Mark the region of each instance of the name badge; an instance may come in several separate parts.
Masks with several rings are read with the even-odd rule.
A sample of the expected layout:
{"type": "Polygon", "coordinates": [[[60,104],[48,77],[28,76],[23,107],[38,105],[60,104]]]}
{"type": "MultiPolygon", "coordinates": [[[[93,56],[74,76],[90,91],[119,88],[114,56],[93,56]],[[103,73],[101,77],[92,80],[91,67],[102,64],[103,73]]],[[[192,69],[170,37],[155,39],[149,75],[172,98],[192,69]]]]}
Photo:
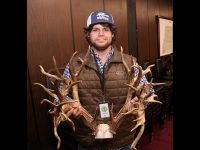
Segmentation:
{"type": "Polygon", "coordinates": [[[101,118],[106,118],[110,117],[109,109],[108,104],[109,103],[101,103],[100,105],[99,103],[100,114],[101,118]]]}

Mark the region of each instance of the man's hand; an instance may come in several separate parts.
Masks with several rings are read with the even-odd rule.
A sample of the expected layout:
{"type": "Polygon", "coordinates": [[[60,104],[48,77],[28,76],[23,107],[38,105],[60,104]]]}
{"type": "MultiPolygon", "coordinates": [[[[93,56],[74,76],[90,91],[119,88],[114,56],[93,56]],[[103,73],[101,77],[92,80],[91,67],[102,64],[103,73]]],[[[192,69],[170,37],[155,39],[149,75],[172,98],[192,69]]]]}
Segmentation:
{"type": "Polygon", "coordinates": [[[81,107],[76,100],[71,100],[70,103],[66,104],[68,105],[63,105],[62,108],[63,111],[66,115],[68,117],[72,116],[77,119],[81,117],[82,115],[82,111],[81,107]]]}
{"type": "Polygon", "coordinates": [[[81,117],[82,115],[82,109],[80,105],[79,105],[77,101],[72,102],[70,104],[71,108],[70,112],[73,117],[77,119],[81,117]]]}
{"type": "MultiPolygon", "coordinates": [[[[134,106],[139,104],[137,104],[138,100],[137,96],[135,96],[129,103],[128,107],[128,111],[133,110],[133,109],[138,107],[134,106]]],[[[131,112],[131,114],[136,115],[138,115],[138,111],[136,110],[135,110],[131,112]]]]}

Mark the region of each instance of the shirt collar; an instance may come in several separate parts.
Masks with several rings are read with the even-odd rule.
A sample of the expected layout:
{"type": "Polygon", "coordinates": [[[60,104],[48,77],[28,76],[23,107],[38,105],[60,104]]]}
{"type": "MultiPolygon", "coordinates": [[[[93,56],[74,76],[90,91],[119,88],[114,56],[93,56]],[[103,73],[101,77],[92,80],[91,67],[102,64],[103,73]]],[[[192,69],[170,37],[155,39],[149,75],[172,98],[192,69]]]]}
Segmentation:
{"type": "MultiPolygon", "coordinates": [[[[107,57],[108,59],[109,60],[112,56],[114,52],[114,50],[113,46],[111,46],[111,50],[109,52],[107,57]]],[[[94,57],[95,54],[96,58],[100,58],[98,54],[95,53],[92,47],[90,49],[90,54],[94,57]]]]}

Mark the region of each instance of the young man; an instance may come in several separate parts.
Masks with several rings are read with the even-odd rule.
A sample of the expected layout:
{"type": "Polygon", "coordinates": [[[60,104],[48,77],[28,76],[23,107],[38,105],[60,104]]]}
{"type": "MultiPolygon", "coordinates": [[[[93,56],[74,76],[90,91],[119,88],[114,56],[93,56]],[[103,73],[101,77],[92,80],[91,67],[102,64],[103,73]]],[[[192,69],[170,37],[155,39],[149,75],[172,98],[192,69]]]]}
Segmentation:
{"type": "MultiPolygon", "coordinates": [[[[71,107],[70,113],[76,128],[74,134],[75,138],[78,143],[78,150],[93,150],[97,149],[106,150],[118,150],[122,149],[125,150],[129,150],[130,146],[134,139],[134,131],[130,132],[135,124],[133,121],[136,117],[138,113],[133,113],[122,122],[113,136],[112,138],[100,139],[95,139],[91,133],[91,129],[81,120],[83,113],[82,106],[87,111],[94,117],[96,122],[100,123],[104,123],[108,121],[102,117],[98,111],[102,105],[99,104],[108,104],[106,109],[112,112],[114,117],[118,113],[124,104],[127,96],[128,90],[128,86],[124,84],[128,82],[129,78],[130,78],[122,61],[122,57],[120,51],[117,50],[114,44],[116,36],[116,28],[113,17],[111,14],[105,11],[95,11],[90,14],[87,20],[87,25],[84,30],[86,38],[90,46],[89,54],[83,67],[78,77],[82,82],[78,84],[78,89],[79,99],[82,107],[79,107],[79,103],[75,102],[71,104],[72,108],[71,107]],[[114,105],[111,110],[110,104],[114,105]]],[[[63,75],[67,78],[70,78],[72,71],[76,70],[76,68],[80,67],[81,63],[79,59],[80,58],[84,59],[86,52],[82,52],[72,60],[71,65],[67,65],[63,75]]],[[[126,62],[129,68],[133,65],[132,61],[133,57],[127,54],[123,54],[126,62]]],[[[139,84],[143,84],[147,81],[144,75],[141,79],[139,84]]],[[[133,76],[138,76],[138,70],[136,67],[134,70],[133,76]]],[[[74,99],[73,97],[69,96],[68,98],[74,99]]]]}

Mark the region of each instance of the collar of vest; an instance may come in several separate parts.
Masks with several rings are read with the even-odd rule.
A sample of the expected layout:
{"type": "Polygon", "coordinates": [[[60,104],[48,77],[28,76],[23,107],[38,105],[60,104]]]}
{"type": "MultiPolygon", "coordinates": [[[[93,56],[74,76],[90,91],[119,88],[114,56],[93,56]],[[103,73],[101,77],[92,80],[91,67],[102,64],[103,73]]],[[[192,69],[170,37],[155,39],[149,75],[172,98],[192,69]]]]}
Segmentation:
{"type": "MultiPolygon", "coordinates": [[[[122,63],[121,52],[120,52],[115,48],[117,47],[112,47],[114,48],[114,52],[112,57],[111,58],[109,63],[122,63]]],[[[90,54],[87,59],[85,65],[96,70],[97,70],[96,63],[93,56],[90,54]]],[[[85,51],[81,53],[79,57],[82,59],[84,59],[85,54],[86,56],[86,51],[85,51]]],[[[81,62],[79,59],[76,61],[81,62]]]]}

